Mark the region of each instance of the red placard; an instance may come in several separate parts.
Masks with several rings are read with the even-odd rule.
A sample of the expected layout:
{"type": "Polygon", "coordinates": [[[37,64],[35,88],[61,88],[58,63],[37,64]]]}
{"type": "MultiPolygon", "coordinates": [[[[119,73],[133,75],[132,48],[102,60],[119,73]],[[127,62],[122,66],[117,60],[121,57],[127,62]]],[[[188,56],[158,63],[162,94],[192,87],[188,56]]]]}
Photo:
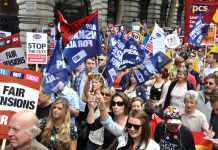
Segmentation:
{"type": "Polygon", "coordinates": [[[14,113],[27,109],[32,111],[35,112],[36,110],[40,87],[42,79],[42,73],[40,72],[36,72],[29,70],[21,68],[17,68],[9,66],[1,65],[0,63],[0,139],[6,139],[8,130],[7,126],[9,122],[10,118],[14,113]]]}
{"type": "Polygon", "coordinates": [[[201,13],[205,22],[205,23],[210,24],[218,24],[218,1],[199,0],[187,0],[185,6],[185,43],[189,42],[188,41],[188,37],[191,30],[193,26],[194,25],[197,18],[201,13]]]}

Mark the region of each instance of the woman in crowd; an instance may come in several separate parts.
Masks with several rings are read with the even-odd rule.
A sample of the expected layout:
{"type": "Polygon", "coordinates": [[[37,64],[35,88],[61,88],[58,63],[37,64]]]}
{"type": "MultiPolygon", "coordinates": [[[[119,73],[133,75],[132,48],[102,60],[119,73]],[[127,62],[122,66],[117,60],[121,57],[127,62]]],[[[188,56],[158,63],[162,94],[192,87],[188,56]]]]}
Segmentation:
{"type": "Polygon", "coordinates": [[[131,105],[131,110],[144,110],[144,100],[143,102],[142,98],[138,97],[134,97],[130,99],[131,105]]]}
{"type": "MultiPolygon", "coordinates": [[[[101,94],[99,90],[98,92],[96,92],[94,99],[89,99],[88,104],[89,102],[89,112],[87,118],[88,125],[90,130],[94,130],[93,131],[102,127],[100,120],[106,120],[106,118],[118,126],[119,130],[119,132],[122,132],[126,124],[126,123],[130,109],[130,104],[128,96],[125,93],[121,92],[117,92],[111,99],[110,109],[111,109],[114,115],[113,117],[110,113],[108,113],[104,98],[101,94]],[[93,115],[94,111],[94,102],[96,102],[99,104],[97,105],[102,105],[102,107],[99,107],[100,113],[101,114],[99,118],[98,119],[94,119],[93,115]]],[[[113,149],[117,147],[117,141],[116,134],[111,133],[108,129],[107,126],[103,126],[107,128],[104,129],[104,141],[102,145],[102,148],[105,149],[113,149]]]]}
{"type": "Polygon", "coordinates": [[[101,90],[101,89],[104,85],[104,79],[101,74],[94,74],[94,72],[90,72],[88,75],[88,78],[85,84],[83,92],[83,101],[84,99],[87,103],[87,100],[91,92],[95,93],[95,91],[101,90]]]}
{"type": "Polygon", "coordinates": [[[179,109],[183,109],[184,107],[184,97],[185,93],[189,90],[194,90],[194,88],[192,84],[187,81],[188,72],[189,71],[185,68],[182,67],[178,69],[177,74],[177,80],[171,82],[170,86],[169,86],[168,90],[164,104],[164,105],[163,109],[168,108],[166,107],[170,105],[178,107],[179,109]]]}
{"type": "MultiPolygon", "coordinates": [[[[86,148],[86,150],[94,150],[103,144],[104,140],[104,127],[98,128],[100,129],[90,131],[86,148]]],[[[87,122],[89,123],[93,123],[94,120],[92,119],[96,119],[99,118],[100,114],[100,110],[98,108],[96,103],[95,102],[95,96],[93,93],[93,95],[89,97],[88,105],[88,109],[90,110],[87,110],[88,116],[92,115],[91,116],[93,117],[88,117],[87,118],[87,122]],[[94,111],[93,110],[94,107],[94,111]],[[92,113],[94,112],[94,114],[92,113]]],[[[110,109],[111,98],[115,93],[115,89],[113,88],[109,89],[108,87],[103,87],[101,90],[101,95],[103,96],[106,107],[106,111],[112,116],[113,116],[113,114],[110,109]]]]}
{"type": "Polygon", "coordinates": [[[64,98],[60,98],[53,102],[48,118],[44,118],[40,123],[40,127],[42,130],[41,139],[41,143],[43,144],[50,149],[55,150],[68,150],[70,149],[75,150],[77,146],[77,130],[76,126],[70,123],[70,110],[68,102],[68,100],[64,98]]]}
{"type": "Polygon", "coordinates": [[[139,97],[143,99],[145,103],[146,99],[146,94],[145,87],[141,85],[141,86],[137,84],[137,81],[134,75],[134,73],[132,70],[129,74],[129,80],[126,86],[124,87],[123,88],[124,93],[127,94],[128,97],[130,98],[135,97],[139,97]]]}
{"type": "Polygon", "coordinates": [[[168,70],[167,68],[163,68],[159,71],[161,72],[154,75],[154,78],[155,76],[154,82],[150,90],[150,98],[151,100],[155,100],[153,104],[154,111],[155,109],[158,115],[162,110],[162,105],[164,102],[165,98],[168,88],[169,85],[168,78],[169,75],[168,70]],[[166,82],[166,86],[165,84],[166,82]]]}
{"type": "MultiPolygon", "coordinates": [[[[142,149],[147,150],[159,150],[159,148],[158,144],[151,139],[151,129],[149,123],[149,122],[145,113],[143,110],[132,110],[124,124],[124,121],[122,124],[116,121],[113,121],[111,117],[106,113],[105,108],[104,100],[100,97],[99,98],[99,109],[102,110],[101,113],[101,122],[106,128],[108,130],[114,135],[118,136],[118,145],[116,149],[119,150],[138,150],[142,149]]],[[[112,104],[113,104],[113,100],[116,105],[122,102],[121,98],[116,97],[112,100],[112,104]]],[[[116,112],[114,107],[112,106],[113,110],[116,112]]]]}

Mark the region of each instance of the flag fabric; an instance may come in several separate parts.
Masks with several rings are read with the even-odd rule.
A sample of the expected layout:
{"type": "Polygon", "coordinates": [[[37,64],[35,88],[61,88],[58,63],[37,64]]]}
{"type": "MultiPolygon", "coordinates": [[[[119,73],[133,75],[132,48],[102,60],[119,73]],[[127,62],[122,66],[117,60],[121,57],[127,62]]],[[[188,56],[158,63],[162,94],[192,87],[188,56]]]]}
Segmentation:
{"type": "Polygon", "coordinates": [[[199,68],[198,59],[196,56],[193,63],[193,69],[194,71],[199,72],[199,68]]]}
{"type": "Polygon", "coordinates": [[[145,50],[141,49],[140,45],[132,38],[130,38],[125,44],[124,50],[123,52],[123,56],[122,65],[119,67],[122,69],[129,67],[133,67],[133,66],[141,64],[143,62],[145,55],[145,50]]]}
{"type": "Polygon", "coordinates": [[[154,55],[150,57],[150,60],[154,66],[158,71],[159,72],[161,68],[162,68],[170,62],[171,60],[168,56],[167,58],[167,54],[166,56],[163,52],[159,52],[154,55]]]}
{"type": "Polygon", "coordinates": [[[46,92],[50,94],[57,91],[57,89],[61,86],[63,86],[67,84],[69,79],[68,76],[68,72],[64,59],[61,49],[60,43],[58,40],[56,43],[55,49],[51,58],[49,62],[45,68],[43,70],[43,78],[41,86],[46,92]]]}
{"type": "Polygon", "coordinates": [[[205,24],[205,23],[203,19],[202,15],[199,15],[189,35],[188,43],[190,43],[196,46],[200,46],[203,39],[205,35],[206,35],[209,28],[209,24],[205,24]]]}
{"type": "Polygon", "coordinates": [[[148,55],[145,55],[144,61],[139,65],[138,70],[135,71],[135,76],[138,84],[142,84],[147,81],[155,74],[159,72],[160,72],[161,68],[162,68],[166,65],[172,60],[166,56],[163,52],[159,52],[149,58],[148,55]]]}
{"type": "Polygon", "coordinates": [[[153,39],[158,39],[159,41],[164,43],[165,41],[165,37],[163,29],[159,27],[157,23],[155,23],[154,29],[150,36],[148,41],[146,45],[145,44],[145,48],[150,52],[153,52],[153,39]]]}
{"type": "MultiPolygon", "coordinates": [[[[101,45],[100,34],[98,24],[98,13],[95,13],[95,16],[91,17],[93,18],[87,22],[83,27],[78,30],[78,32],[73,35],[71,40],[66,46],[64,49],[64,50],[63,54],[67,61],[69,68],[71,71],[81,64],[87,59],[97,55],[100,55],[101,53],[101,45]]],[[[82,21],[81,25],[83,23],[82,21]]],[[[81,22],[76,22],[79,23],[81,22]]]]}
{"type": "Polygon", "coordinates": [[[63,41],[65,46],[69,41],[71,41],[72,38],[74,34],[75,34],[89,22],[95,17],[99,14],[98,13],[97,11],[93,13],[86,17],[74,22],[70,23],[67,22],[64,18],[60,11],[58,11],[60,26],[60,31],[63,32],[63,41]]]}
{"type": "Polygon", "coordinates": [[[123,57],[123,53],[125,45],[125,40],[123,36],[123,35],[122,33],[122,37],[117,41],[115,46],[112,48],[108,57],[108,60],[106,66],[106,73],[108,82],[108,86],[111,87],[112,87],[113,84],[118,74],[118,71],[122,63],[123,57]]]}
{"type": "Polygon", "coordinates": [[[212,150],[213,148],[212,147],[212,143],[206,139],[204,139],[204,133],[202,132],[192,132],[194,138],[195,144],[195,146],[196,150],[212,150]]]}

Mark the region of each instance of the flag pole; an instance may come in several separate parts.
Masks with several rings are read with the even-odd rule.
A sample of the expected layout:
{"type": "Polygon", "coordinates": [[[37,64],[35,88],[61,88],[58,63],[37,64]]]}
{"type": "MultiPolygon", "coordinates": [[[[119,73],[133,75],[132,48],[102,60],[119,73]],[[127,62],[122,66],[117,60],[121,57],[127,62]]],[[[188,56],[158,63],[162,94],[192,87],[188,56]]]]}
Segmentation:
{"type": "Polygon", "coordinates": [[[2,145],[1,146],[1,150],[4,150],[5,148],[6,143],[6,139],[3,139],[2,145]]]}
{"type": "Polygon", "coordinates": [[[203,75],[203,81],[204,79],[204,72],[206,65],[207,49],[208,49],[207,45],[205,45],[205,46],[204,58],[203,67],[203,72],[202,77],[203,75]]]}

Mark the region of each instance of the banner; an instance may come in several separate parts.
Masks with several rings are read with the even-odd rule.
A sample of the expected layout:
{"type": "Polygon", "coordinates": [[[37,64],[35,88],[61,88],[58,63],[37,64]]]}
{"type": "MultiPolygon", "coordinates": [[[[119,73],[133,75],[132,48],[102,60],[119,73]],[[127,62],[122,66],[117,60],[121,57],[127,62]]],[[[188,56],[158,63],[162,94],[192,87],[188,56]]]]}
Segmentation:
{"type": "Polygon", "coordinates": [[[159,41],[164,43],[165,35],[164,36],[164,31],[159,27],[157,23],[155,23],[155,26],[153,32],[152,32],[146,45],[145,44],[145,48],[150,52],[153,52],[153,39],[158,39],[159,41]]]}
{"type": "Polygon", "coordinates": [[[43,68],[43,76],[42,87],[46,92],[50,94],[57,91],[60,86],[63,86],[67,84],[69,79],[68,77],[68,73],[64,59],[63,55],[61,51],[61,47],[59,41],[57,41],[56,44],[56,46],[52,56],[48,64],[44,70],[43,68]]]}
{"type": "Polygon", "coordinates": [[[125,46],[123,52],[123,56],[122,65],[119,67],[122,69],[129,67],[133,67],[133,66],[141,64],[143,62],[145,55],[145,50],[141,49],[140,45],[132,38],[130,38],[125,44],[125,46]]]}
{"type": "Polygon", "coordinates": [[[11,116],[12,115],[16,112],[27,109],[32,111],[35,112],[36,110],[38,99],[40,86],[42,78],[42,76],[40,72],[36,72],[29,70],[20,68],[16,68],[9,66],[1,65],[0,63],[0,130],[0,139],[6,139],[7,137],[7,132],[8,126],[7,126],[11,116]]]}
{"type": "Polygon", "coordinates": [[[175,34],[170,34],[166,36],[165,41],[167,47],[170,48],[175,48],[179,46],[180,45],[180,41],[179,37],[175,34]]]}
{"type": "Polygon", "coordinates": [[[95,13],[95,15],[89,22],[75,34],[73,36],[71,40],[67,45],[64,50],[63,54],[67,61],[69,67],[71,71],[75,69],[77,66],[81,64],[87,59],[100,54],[101,52],[101,45],[99,29],[98,24],[98,16],[97,18],[98,13],[95,13]]]}
{"type": "Polygon", "coordinates": [[[210,24],[207,34],[206,34],[201,43],[201,45],[215,45],[216,36],[216,32],[217,26],[214,24],[210,24]]]}
{"type": "Polygon", "coordinates": [[[26,42],[26,47],[27,63],[30,64],[47,64],[47,34],[43,33],[37,33],[27,32],[26,34],[27,44],[26,42]]]}
{"type": "Polygon", "coordinates": [[[203,21],[202,15],[199,15],[199,16],[196,21],[189,35],[189,39],[188,42],[196,46],[200,46],[202,41],[208,30],[209,26],[209,25],[204,23],[204,19],[203,21]]]}
{"type": "Polygon", "coordinates": [[[139,69],[135,71],[135,76],[138,84],[142,84],[148,80],[155,74],[161,71],[159,70],[164,67],[166,65],[172,60],[166,56],[163,52],[159,52],[157,53],[149,58],[149,57],[147,54],[145,57],[143,63],[140,64],[138,68],[139,69]]]}
{"type": "Polygon", "coordinates": [[[119,39],[116,43],[116,44],[110,52],[106,66],[106,73],[108,82],[108,86],[111,87],[112,87],[113,84],[118,74],[118,71],[122,63],[123,57],[123,52],[125,45],[125,41],[123,35],[122,38],[119,39]]]}
{"type": "Polygon", "coordinates": [[[20,33],[17,33],[10,36],[0,39],[0,44],[1,42],[6,43],[2,46],[0,46],[0,59],[1,63],[5,65],[12,66],[20,68],[28,68],[28,65],[27,65],[25,56],[24,51],[21,46],[20,37],[20,33]],[[6,41],[10,41],[9,43],[6,41]]]}
{"type": "Polygon", "coordinates": [[[99,14],[98,13],[97,11],[86,17],[74,22],[70,23],[67,22],[62,15],[60,11],[58,11],[60,24],[60,31],[63,32],[63,41],[65,46],[70,40],[71,42],[71,40],[74,35],[75,34],[89,22],[95,17],[99,14]]]}
{"type": "Polygon", "coordinates": [[[211,1],[193,0],[187,0],[185,3],[185,38],[185,42],[186,44],[188,42],[188,38],[192,28],[194,25],[198,16],[201,14],[203,17],[206,24],[217,24],[218,22],[218,1],[211,1]]]}

